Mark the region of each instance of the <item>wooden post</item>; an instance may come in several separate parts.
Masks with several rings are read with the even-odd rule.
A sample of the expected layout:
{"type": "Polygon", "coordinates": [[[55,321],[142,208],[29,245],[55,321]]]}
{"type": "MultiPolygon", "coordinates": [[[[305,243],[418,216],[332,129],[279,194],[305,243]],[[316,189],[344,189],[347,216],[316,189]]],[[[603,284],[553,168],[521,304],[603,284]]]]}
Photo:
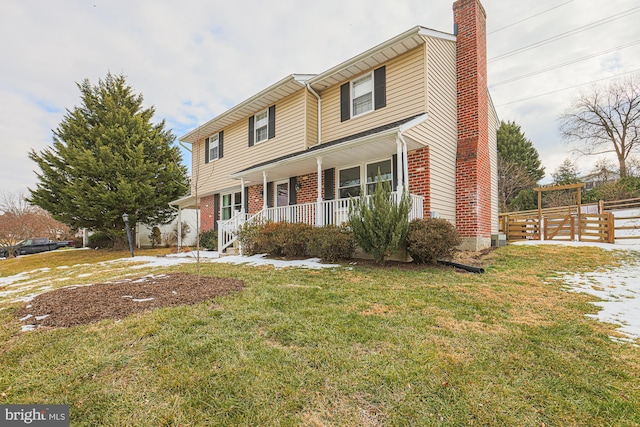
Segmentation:
{"type": "Polygon", "coordinates": [[[615,242],[615,231],[614,214],[611,212],[607,213],[606,212],[607,217],[608,239],[608,243],[610,243],[614,244],[615,242]]]}
{"type": "Polygon", "coordinates": [[[577,211],[578,227],[578,241],[582,241],[582,231],[581,210],[581,188],[583,187],[578,187],[576,188],[577,194],[577,205],[578,213],[577,211]]]}

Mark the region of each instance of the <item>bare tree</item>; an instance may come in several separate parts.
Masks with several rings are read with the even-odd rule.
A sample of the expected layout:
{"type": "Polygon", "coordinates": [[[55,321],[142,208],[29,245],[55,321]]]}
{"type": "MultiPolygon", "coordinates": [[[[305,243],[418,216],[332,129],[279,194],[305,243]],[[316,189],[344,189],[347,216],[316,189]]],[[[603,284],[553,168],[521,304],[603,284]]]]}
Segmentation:
{"type": "Polygon", "coordinates": [[[613,82],[605,87],[594,87],[591,92],[580,94],[568,111],[560,117],[560,132],[567,141],[583,143],[574,150],[581,155],[597,155],[615,152],[619,166],[620,178],[627,177],[627,160],[632,152],[636,150],[640,142],[640,74],[613,82]]]}
{"type": "Polygon", "coordinates": [[[522,190],[533,187],[536,183],[524,166],[515,162],[498,158],[498,188],[500,212],[507,212],[509,209],[509,202],[515,198],[522,190]]]}

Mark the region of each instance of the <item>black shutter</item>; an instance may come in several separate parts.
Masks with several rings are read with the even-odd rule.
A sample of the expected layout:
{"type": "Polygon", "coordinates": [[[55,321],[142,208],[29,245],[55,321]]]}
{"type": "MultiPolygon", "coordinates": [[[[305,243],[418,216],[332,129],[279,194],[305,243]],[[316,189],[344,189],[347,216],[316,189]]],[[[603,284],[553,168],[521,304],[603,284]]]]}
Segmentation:
{"type": "Polygon", "coordinates": [[[268,115],[268,139],[274,138],[275,136],[275,115],[276,117],[275,105],[274,105],[270,107],[269,106],[268,115]]]}
{"type": "Polygon", "coordinates": [[[248,133],[248,138],[249,136],[248,143],[249,147],[250,147],[254,145],[254,122],[255,118],[256,117],[252,116],[249,118],[248,133]]]}
{"type": "Polygon", "coordinates": [[[341,85],[340,90],[340,101],[341,123],[350,119],[350,83],[348,82],[341,85]]]}
{"type": "Polygon", "coordinates": [[[218,230],[218,225],[220,206],[220,194],[214,194],[214,230],[218,230]]]}
{"type": "Polygon", "coordinates": [[[377,110],[378,109],[386,106],[386,67],[384,66],[374,70],[374,96],[375,104],[374,108],[377,110]]]}
{"type": "Polygon", "coordinates": [[[222,131],[220,131],[219,136],[219,145],[218,154],[218,158],[222,158],[223,156],[223,142],[224,132],[222,131]]]}
{"type": "Polygon", "coordinates": [[[205,164],[209,163],[210,159],[209,158],[209,138],[206,138],[205,141],[205,164]]]}
{"type": "Polygon", "coordinates": [[[244,190],[244,211],[245,213],[249,213],[249,207],[248,209],[249,203],[249,187],[245,187],[244,190]]]}
{"type": "Polygon", "coordinates": [[[393,154],[395,155],[392,155],[392,162],[391,166],[392,170],[392,192],[393,190],[394,192],[397,187],[398,180],[397,159],[398,158],[397,154],[393,154]]]}
{"type": "Polygon", "coordinates": [[[335,196],[334,194],[335,182],[335,168],[329,169],[324,169],[324,200],[333,200],[335,196]]]}
{"type": "Polygon", "coordinates": [[[268,182],[267,185],[267,195],[266,193],[267,201],[267,206],[268,208],[273,207],[273,203],[274,187],[273,182],[268,182]]]}
{"type": "Polygon", "coordinates": [[[289,180],[289,205],[296,205],[297,203],[297,191],[296,187],[297,183],[297,177],[291,177],[289,180]]]}

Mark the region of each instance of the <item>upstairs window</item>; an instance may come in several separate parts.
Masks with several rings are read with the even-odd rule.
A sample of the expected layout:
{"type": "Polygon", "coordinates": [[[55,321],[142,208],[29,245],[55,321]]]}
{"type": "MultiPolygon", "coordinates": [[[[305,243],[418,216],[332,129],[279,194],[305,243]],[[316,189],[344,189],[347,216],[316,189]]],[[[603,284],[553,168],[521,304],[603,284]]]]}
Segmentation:
{"type": "Polygon", "coordinates": [[[255,143],[259,143],[268,139],[268,110],[265,110],[255,115],[255,143]]]}
{"type": "Polygon", "coordinates": [[[249,117],[249,124],[248,128],[249,132],[248,138],[250,147],[256,144],[275,137],[275,120],[276,110],[275,105],[264,110],[253,116],[249,117]]]}
{"type": "Polygon", "coordinates": [[[373,81],[372,74],[368,74],[360,78],[351,82],[352,113],[352,117],[365,113],[369,111],[373,110],[373,99],[374,95],[373,90],[373,81]]]}
{"type": "Polygon", "coordinates": [[[382,66],[367,74],[359,77],[350,82],[342,84],[340,88],[340,111],[341,123],[352,118],[370,111],[377,110],[386,106],[386,66],[382,66]]]}
{"type": "Polygon", "coordinates": [[[209,162],[223,157],[223,131],[222,131],[209,137],[205,141],[205,163],[209,163],[209,162]]]}

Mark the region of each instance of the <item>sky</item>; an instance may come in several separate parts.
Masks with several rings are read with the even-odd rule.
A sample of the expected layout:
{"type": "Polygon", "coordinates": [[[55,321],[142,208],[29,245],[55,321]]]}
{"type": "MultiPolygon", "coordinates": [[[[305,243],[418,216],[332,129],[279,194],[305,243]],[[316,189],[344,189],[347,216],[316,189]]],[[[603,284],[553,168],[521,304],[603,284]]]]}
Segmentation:
{"type": "MultiPolygon", "coordinates": [[[[134,91],[144,96],[144,107],[155,107],[154,123],[165,119],[167,127],[179,137],[290,74],[318,74],[417,25],[451,33],[453,29],[452,0],[277,0],[184,0],[179,2],[167,0],[3,0],[0,9],[0,193],[16,193],[36,186],[36,164],[27,157],[30,151],[40,152],[52,145],[53,130],[61,123],[67,111],[81,104],[77,84],[87,79],[95,85],[109,73],[123,74],[134,91]]],[[[589,173],[596,158],[576,158],[558,133],[558,117],[567,110],[579,92],[640,70],[640,0],[481,0],[487,13],[488,79],[490,92],[500,120],[516,122],[537,150],[546,172],[544,183],[567,157],[575,161],[581,173],[589,173]]],[[[180,147],[185,165],[190,166],[190,152],[180,147]]]]}

